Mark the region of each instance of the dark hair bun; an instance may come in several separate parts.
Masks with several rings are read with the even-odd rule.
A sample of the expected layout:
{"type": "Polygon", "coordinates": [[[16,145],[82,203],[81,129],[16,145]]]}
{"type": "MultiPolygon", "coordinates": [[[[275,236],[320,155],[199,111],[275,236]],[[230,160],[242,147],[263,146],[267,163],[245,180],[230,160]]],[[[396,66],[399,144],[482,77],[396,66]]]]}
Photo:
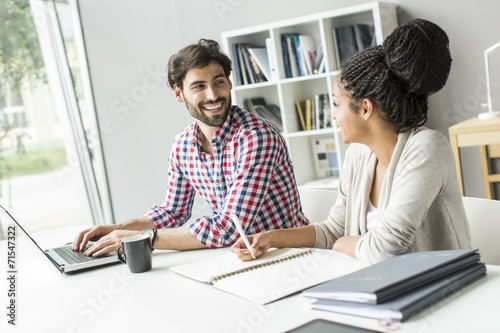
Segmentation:
{"type": "Polygon", "coordinates": [[[387,38],[383,44],[386,56],[386,62],[392,73],[406,84],[408,91],[420,95],[429,95],[440,90],[446,83],[450,70],[452,61],[449,48],[449,41],[445,32],[438,26],[432,22],[421,19],[415,19],[396,28],[387,38]]]}

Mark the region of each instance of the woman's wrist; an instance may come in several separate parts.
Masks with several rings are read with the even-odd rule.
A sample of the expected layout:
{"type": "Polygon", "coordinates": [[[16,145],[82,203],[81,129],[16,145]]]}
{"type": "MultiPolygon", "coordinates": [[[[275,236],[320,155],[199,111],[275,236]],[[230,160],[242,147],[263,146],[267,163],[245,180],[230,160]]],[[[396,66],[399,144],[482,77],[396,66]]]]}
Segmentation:
{"type": "Polygon", "coordinates": [[[313,247],[315,243],[315,227],[312,225],[307,226],[285,229],[277,229],[271,230],[264,232],[266,238],[267,244],[271,247],[277,248],[292,247],[313,247]]]}
{"type": "Polygon", "coordinates": [[[279,248],[284,246],[280,246],[278,241],[277,240],[279,239],[279,235],[280,231],[283,231],[280,229],[273,229],[275,230],[270,230],[263,232],[265,233],[268,245],[270,248],[272,247],[279,248]]]}

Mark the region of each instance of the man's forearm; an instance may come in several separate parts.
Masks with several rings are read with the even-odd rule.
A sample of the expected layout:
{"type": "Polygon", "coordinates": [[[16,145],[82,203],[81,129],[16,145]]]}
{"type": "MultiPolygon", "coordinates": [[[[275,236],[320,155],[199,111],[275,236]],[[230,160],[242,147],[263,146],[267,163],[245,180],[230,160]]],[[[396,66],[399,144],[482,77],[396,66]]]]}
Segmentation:
{"type": "Polygon", "coordinates": [[[145,216],[143,216],[143,217],[135,219],[130,220],[126,222],[117,225],[116,229],[123,230],[132,230],[141,231],[148,228],[154,228],[155,226],[154,222],[149,218],[145,216]]]}
{"type": "Polygon", "coordinates": [[[187,226],[181,226],[183,227],[167,228],[158,229],[156,237],[154,244],[154,248],[158,249],[181,250],[186,250],[206,248],[206,246],[204,245],[192,235],[187,226]]]}
{"type": "MultiPolygon", "coordinates": [[[[205,246],[192,235],[187,226],[182,227],[162,228],[157,230],[157,234],[154,243],[154,248],[158,249],[181,250],[185,250],[205,248],[205,246]]],[[[149,217],[144,216],[140,218],[134,219],[118,225],[117,229],[128,230],[132,230],[141,231],[148,228],[153,228],[156,226],[149,217]]]]}

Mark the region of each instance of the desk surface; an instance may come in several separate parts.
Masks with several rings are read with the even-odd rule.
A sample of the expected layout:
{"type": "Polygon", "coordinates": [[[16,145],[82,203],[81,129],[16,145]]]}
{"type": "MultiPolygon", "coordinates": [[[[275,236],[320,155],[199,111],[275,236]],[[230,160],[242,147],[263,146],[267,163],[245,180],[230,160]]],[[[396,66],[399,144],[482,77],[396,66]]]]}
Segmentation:
{"type": "Polygon", "coordinates": [[[500,127],[500,117],[495,118],[486,120],[482,120],[477,117],[471,118],[456,124],[449,127],[449,134],[455,134],[474,133],[479,132],[498,131],[500,127]]]}
{"type": "MultiPolygon", "coordinates": [[[[311,310],[304,307],[304,300],[299,294],[262,306],[204,284],[179,275],[170,270],[172,266],[199,261],[226,253],[229,249],[186,251],[155,251],[153,259],[153,270],[144,273],[131,274],[125,265],[120,264],[68,276],[60,274],[26,238],[22,237],[17,242],[18,292],[17,301],[17,324],[15,328],[7,324],[6,295],[8,288],[6,278],[1,278],[1,293],[4,312],[0,325],[2,332],[102,332],[106,330],[117,332],[132,332],[136,329],[147,332],[160,328],[173,332],[283,332],[316,318],[320,318],[384,331],[376,320],[311,310]]],[[[385,331],[398,332],[485,332],[500,331],[500,322],[497,318],[500,305],[500,266],[488,266],[487,277],[439,303],[408,321],[385,331]]],[[[71,240],[79,229],[74,227],[49,233],[40,233],[35,237],[43,247],[61,245],[60,239],[71,240]]],[[[7,254],[0,259],[3,275],[7,274],[7,254]]],[[[6,241],[1,241],[2,255],[7,247],[6,241]]]]}

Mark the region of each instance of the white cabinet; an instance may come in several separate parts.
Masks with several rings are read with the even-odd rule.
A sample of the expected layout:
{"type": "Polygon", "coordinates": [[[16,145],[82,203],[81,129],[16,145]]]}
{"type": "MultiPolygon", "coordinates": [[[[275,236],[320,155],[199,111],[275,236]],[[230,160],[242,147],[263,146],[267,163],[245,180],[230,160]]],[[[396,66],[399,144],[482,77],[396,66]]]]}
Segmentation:
{"type": "MultiPolygon", "coordinates": [[[[339,73],[338,42],[335,37],[335,28],[360,24],[368,25],[377,43],[381,43],[397,25],[396,5],[376,2],[364,4],[273,23],[226,32],[222,33],[222,46],[234,63],[239,60],[233,50],[233,44],[249,44],[257,46],[267,46],[267,52],[273,73],[267,82],[238,84],[237,72],[233,71],[231,79],[233,83],[232,99],[234,104],[245,107],[245,99],[255,97],[263,97],[267,104],[279,105],[283,129],[283,134],[288,144],[298,185],[336,188],[336,181],[314,181],[324,176],[316,171],[317,154],[314,154],[313,143],[324,143],[326,138],[334,144],[334,152],[322,156],[322,162],[339,169],[333,173],[336,179],[341,172],[343,157],[347,147],[344,143],[334,121],[332,127],[304,130],[296,109],[296,101],[310,99],[319,94],[327,94],[331,96],[333,85],[339,73]],[[292,77],[287,77],[284,58],[283,34],[312,35],[316,50],[322,44],[324,59],[324,71],[314,74],[308,74],[292,77]]],[[[329,110],[332,110],[332,101],[329,97],[329,110]]]]}

